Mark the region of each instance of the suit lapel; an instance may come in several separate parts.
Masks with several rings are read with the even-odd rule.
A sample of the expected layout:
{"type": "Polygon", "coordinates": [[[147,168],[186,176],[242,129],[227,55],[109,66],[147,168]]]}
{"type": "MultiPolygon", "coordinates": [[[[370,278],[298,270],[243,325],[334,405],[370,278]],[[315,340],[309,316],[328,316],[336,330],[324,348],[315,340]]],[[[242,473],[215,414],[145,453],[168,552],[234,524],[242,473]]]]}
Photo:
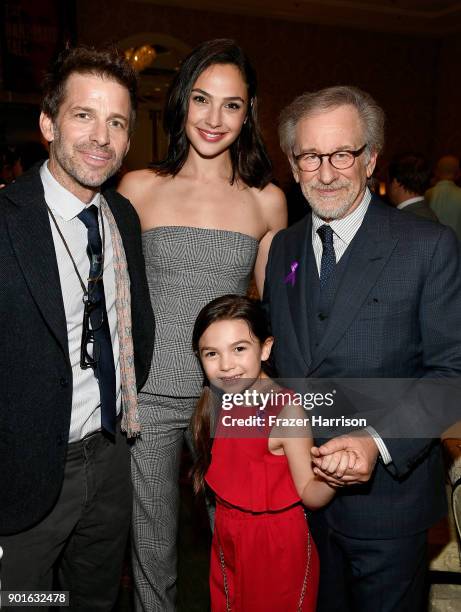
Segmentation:
{"type": "Polygon", "coordinates": [[[297,264],[294,284],[287,282],[285,284],[290,311],[292,324],[298,344],[300,352],[307,368],[311,358],[311,349],[309,341],[308,320],[308,273],[307,267],[308,263],[307,250],[310,246],[311,229],[312,225],[310,213],[306,218],[299,223],[289,242],[285,245],[285,277],[291,272],[293,264],[297,264]]]}
{"type": "Polygon", "coordinates": [[[353,321],[376,282],[389,259],[398,241],[391,236],[389,216],[386,206],[373,198],[362,225],[350,245],[351,251],[346,267],[345,272],[337,291],[325,334],[316,350],[309,368],[309,374],[315,370],[334,348],[353,321]]]}
{"type": "Polygon", "coordinates": [[[6,195],[16,205],[8,208],[6,216],[9,234],[12,246],[29,289],[32,296],[42,314],[44,319],[60,345],[65,355],[68,356],[68,343],[67,328],[56,256],[50,225],[45,203],[42,183],[37,169],[25,175],[23,179],[9,187],[6,195]]]}

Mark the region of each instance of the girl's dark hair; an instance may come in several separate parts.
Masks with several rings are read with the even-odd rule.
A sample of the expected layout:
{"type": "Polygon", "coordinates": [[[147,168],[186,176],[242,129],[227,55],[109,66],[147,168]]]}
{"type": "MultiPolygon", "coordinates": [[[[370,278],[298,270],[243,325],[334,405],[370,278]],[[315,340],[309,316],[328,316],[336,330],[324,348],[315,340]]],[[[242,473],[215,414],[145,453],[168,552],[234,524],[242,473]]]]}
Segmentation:
{"type": "MultiPolygon", "coordinates": [[[[192,338],[192,347],[198,357],[200,338],[212,323],[223,320],[243,320],[248,324],[251,335],[258,339],[261,344],[271,336],[265,313],[258,301],[242,296],[230,294],[214,299],[201,310],[195,322],[192,338]]],[[[196,452],[196,460],[191,472],[194,491],[196,493],[203,491],[205,485],[204,477],[210,463],[212,442],[211,435],[211,425],[213,410],[217,398],[212,392],[206,379],[204,387],[195,409],[191,422],[191,430],[196,452]]],[[[268,375],[275,375],[269,359],[261,365],[268,375]]]]}
{"type": "Polygon", "coordinates": [[[242,49],[232,39],[215,39],[203,43],[194,49],[184,60],[170,87],[164,114],[164,128],[169,140],[167,156],[164,160],[151,166],[161,176],[176,176],[186,161],[190,146],[185,131],[191,92],[195,83],[203,71],[211,65],[220,64],[232,64],[238,68],[247,86],[249,102],[247,116],[239,135],[230,147],[230,153],[232,168],[231,185],[238,178],[251,187],[264,188],[272,179],[272,166],[264,145],[258,124],[256,91],[257,87],[256,73],[242,49]]]}

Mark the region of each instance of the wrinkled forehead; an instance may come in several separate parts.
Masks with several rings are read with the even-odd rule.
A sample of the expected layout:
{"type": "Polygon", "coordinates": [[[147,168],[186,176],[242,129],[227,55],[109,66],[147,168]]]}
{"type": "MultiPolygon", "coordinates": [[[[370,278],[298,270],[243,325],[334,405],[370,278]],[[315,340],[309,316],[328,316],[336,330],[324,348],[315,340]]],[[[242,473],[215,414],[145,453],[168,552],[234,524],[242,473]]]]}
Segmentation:
{"type": "Polygon", "coordinates": [[[365,143],[365,129],[356,108],[350,105],[342,105],[335,107],[311,112],[298,121],[295,131],[295,150],[321,150],[326,152],[337,150],[344,147],[349,148],[358,148],[365,143]]]}

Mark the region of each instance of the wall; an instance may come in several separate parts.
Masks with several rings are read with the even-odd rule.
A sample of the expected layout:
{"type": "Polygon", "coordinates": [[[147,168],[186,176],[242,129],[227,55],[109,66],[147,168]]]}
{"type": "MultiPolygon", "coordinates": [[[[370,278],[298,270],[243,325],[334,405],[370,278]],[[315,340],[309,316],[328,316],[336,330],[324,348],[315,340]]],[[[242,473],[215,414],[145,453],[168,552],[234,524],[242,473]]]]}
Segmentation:
{"type": "Polygon", "coordinates": [[[461,94],[460,73],[461,51],[461,40],[459,35],[445,38],[440,44],[439,49],[437,79],[435,83],[438,94],[435,121],[435,137],[433,145],[435,158],[448,153],[454,154],[461,158],[461,94]]]}
{"type": "Polygon", "coordinates": [[[385,109],[388,119],[386,157],[395,152],[411,148],[432,156],[437,99],[434,85],[438,56],[438,45],[433,39],[338,28],[246,16],[236,16],[166,7],[133,2],[115,2],[111,0],[78,0],[78,40],[86,43],[117,41],[137,32],[162,32],[180,39],[192,47],[204,40],[217,37],[233,37],[244,47],[257,69],[260,86],[260,113],[263,130],[275,167],[277,177],[284,183],[289,177],[288,166],[278,146],[276,131],[277,117],[282,107],[303,91],[334,84],[353,84],[368,90],[385,109]]]}

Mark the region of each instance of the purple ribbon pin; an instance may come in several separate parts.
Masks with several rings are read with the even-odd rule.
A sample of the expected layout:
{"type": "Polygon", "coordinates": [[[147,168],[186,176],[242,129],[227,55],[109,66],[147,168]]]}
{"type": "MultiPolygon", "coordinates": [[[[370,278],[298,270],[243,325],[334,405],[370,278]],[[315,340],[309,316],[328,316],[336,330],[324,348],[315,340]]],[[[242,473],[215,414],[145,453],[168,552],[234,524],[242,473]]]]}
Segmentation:
{"type": "Polygon", "coordinates": [[[296,271],[299,265],[297,261],[293,261],[291,264],[291,271],[284,279],[284,283],[288,283],[291,282],[291,286],[293,287],[295,283],[296,279],[296,271]]]}

